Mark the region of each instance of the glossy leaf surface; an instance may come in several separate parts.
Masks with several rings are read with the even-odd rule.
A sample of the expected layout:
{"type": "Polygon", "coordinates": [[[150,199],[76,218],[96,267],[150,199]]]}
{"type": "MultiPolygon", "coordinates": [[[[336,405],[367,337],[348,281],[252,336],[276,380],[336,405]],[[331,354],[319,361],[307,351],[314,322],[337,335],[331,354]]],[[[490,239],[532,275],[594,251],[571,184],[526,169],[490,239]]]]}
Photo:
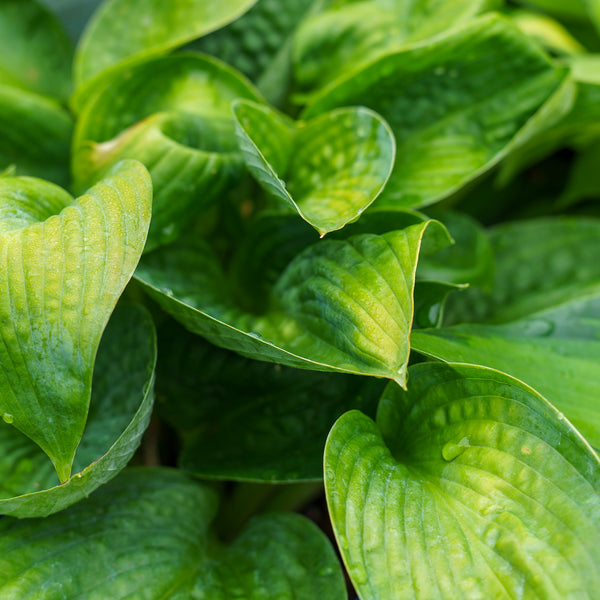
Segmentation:
{"type": "Polygon", "coordinates": [[[308,520],[298,515],[284,513],[256,516],[232,543],[225,545],[216,539],[209,529],[217,508],[217,497],[212,489],[200,485],[179,472],[162,469],[128,470],[86,500],[56,515],[43,519],[16,520],[7,517],[0,521],[0,566],[3,575],[0,584],[0,592],[5,600],[20,600],[28,595],[42,592],[47,600],[81,597],[114,598],[136,597],[140,600],[207,598],[225,600],[236,596],[256,600],[267,598],[310,600],[315,598],[340,599],[345,598],[345,587],[337,559],[326,537],[308,520]]]}
{"type": "Polygon", "coordinates": [[[362,600],[523,599],[593,598],[600,583],[600,553],[597,542],[600,531],[600,463],[598,457],[559,412],[527,386],[499,372],[471,366],[453,366],[431,363],[412,366],[408,393],[391,383],[386,389],[379,406],[377,424],[356,410],[345,414],[332,428],[325,454],[325,479],[328,502],[338,544],[352,579],[362,600]]]}
{"type": "Polygon", "coordinates": [[[506,21],[496,16],[484,16],[439,39],[415,48],[388,54],[326,88],[311,100],[304,114],[308,118],[340,106],[364,105],[377,111],[390,125],[397,139],[396,163],[389,182],[377,204],[407,207],[425,206],[451,194],[485,171],[507,154],[512,144],[520,144],[538,128],[546,126],[545,120],[553,115],[528,123],[540,108],[559,88],[566,73],[556,69],[531,41],[506,21]]]}
{"type": "Polygon", "coordinates": [[[152,385],[156,352],[156,343],[154,327],[148,314],[138,307],[117,307],[103,335],[94,369],[90,407],[86,428],[76,452],[73,467],[74,474],[61,486],[47,456],[28,438],[6,423],[0,427],[0,440],[1,456],[0,513],[21,517],[44,516],[62,510],[80,500],[111,479],[123,469],[137,448],[149,421],[153,403],[152,385]]]}
{"type": "Polygon", "coordinates": [[[295,123],[265,106],[238,101],[234,106],[239,142],[247,167],[264,189],[283,206],[293,208],[323,236],[357,219],[379,194],[387,180],[394,162],[395,146],[393,135],[386,123],[376,114],[364,108],[342,109],[328,113],[304,123],[295,123]]]}
{"type": "MultiPolygon", "coordinates": [[[[262,314],[245,312],[236,302],[224,272],[208,246],[200,241],[180,243],[147,255],[135,275],[150,294],[168,312],[193,332],[204,336],[212,342],[250,357],[307,369],[345,372],[391,378],[404,385],[409,350],[408,337],[412,320],[413,307],[412,296],[417,260],[422,237],[428,224],[422,223],[380,235],[370,234],[357,235],[345,240],[325,240],[308,247],[291,262],[274,284],[269,301],[262,314]]],[[[430,235],[442,245],[447,241],[445,230],[434,222],[430,235]]]]}
{"type": "Polygon", "coordinates": [[[89,186],[101,178],[119,160],[132,157],[146,165],[153,179],[153,216],[146,250],[171,241],[200,214],[219,199],[227,187],[237,180],[244,171],[241,155],[237,147],[230,105],[235,98],[258,100],[258,94],[248,81],[223,63],[205,56],[189,54],[149,59],[115,73],[107,84],[92,97],[81,112],[74,136],[72,162],[75,188],[79,190],[89,186]]]}
{"type": "Polygon", "coordinates": [[[122,163],[105,179],[75,201],[60,188],[40,180],[5,177],[0,179],[0,228],[0,269],[3,292],[0,296],[0,406],[4,419],[30,438],[49,455],[62,482],[69,477],[74,454],[82,435],[87,416],[95,356],[102,333],[118,298],[132,274],[141,254],[150,220],[151,187],[149,177],[143,166],[132,161],[122,163]]]}
{"type": "Polygon", "coordinates": [[[493,284],[487,292],[475,287],[453,298],[449,306],[451,322],[485,321],[493,323],[510,322],[565,303],[573,299],[597,294],[600,290],[600,265],[597,259],[597,249],[600,242],[600,220],[591,218],[561,217],[536,219],[505,224],[490,230],[489,237],[494,257],[495,270],[493,284]]]}

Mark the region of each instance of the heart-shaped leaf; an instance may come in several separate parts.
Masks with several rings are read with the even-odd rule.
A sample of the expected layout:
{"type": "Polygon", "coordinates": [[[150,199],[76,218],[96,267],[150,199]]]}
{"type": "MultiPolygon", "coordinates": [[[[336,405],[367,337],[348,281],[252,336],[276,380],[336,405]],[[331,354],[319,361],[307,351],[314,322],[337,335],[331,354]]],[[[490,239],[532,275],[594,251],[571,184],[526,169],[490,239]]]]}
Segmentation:
{"type": "Polygon", "coordinates": [[[149,420],[153,404],[152,386],[154,366],[156,359],[156,342],[153,324],[148,314],[138,307],[117,307],[104,332],[94,367],[91,403],[85,430],[75,456],[73,466],[74,474],[61,486],[47,456],[28,438],[7,424],[0,425],[0,513],[21,517],[45,516],[61,510],[87,496],[122,470],[138,447],[149,420]]]}
{"type": "Polygon", "coordinates": [[[323,236],[357,219],[379,194],[387,181],[394,162],[395,142],[389,127],[378,115],[364,108],[350,108],[333,111],[306,122],[296,124],[267,106],[240,101],[234,105],[239,144],[248,168],[264,189],[286,207],[290,206],[323,236]]]}
{"type": "Polygon", "coordinates": [[[325,452],[325,480],[328,503],[336,537],[349,573],[362,600],[452,600],[539,598],[558,600],[565,598],[594,598],[600,585],[600,459],[562,416],[530,388],[504,374],[479,367],[425,363],[411,367],[408,393],[391,383],[385,390],[375,423],[356,410],[345,414],[332,429],[325,452]]]}
{"type": "Polygon", "coordinates": [[[75,81],[77,86],[126,60],[151,54],[165,54],[173,49],[223,26],[241,15],[254,4],[257,0],[173,0],[168,3],[157,0],[106,0],[86,27],[77,49],[74,66],[75,81]]]}
{"type": "Polygon", "coordinates": [[[200,55],[180,55],[149,59],[114,74],[108,83],[92,97],[81,112],[74,135],[72,163],[75,190],[84,189],[99,180],[117,162],[125,158],[136,159],[146,165],[152,177],[154,191],[152,220],[146,250],[171,241],[200,214],[222,196],[224,190],[244,173],[243,161],[237,146],[230,104],[236,98],[259,99],[256,90],[235,71],[219,61],[200,55]]]}
{"type": "Polygon", "coordinates": [[[157,377],[158,411],[180,434],[183,447],[178,462],[182,468],[203,477],[264,482],[317,481],[322,480],[322,458],[326,437],[334,421],[346,410],[356,408],[374,416],[377,402],[384,385],[382,380],[341,374],[308,372],[252,360],[214,347],[198,336],[190,334],[169,322],[163,326],[159,340],[161,352],[157,377]]]}
{"type": "MultiPolygon", "coordinates": [[[[56,98],[64,101],[69,97],[71,90],[71,74],[72,52],[71,42],[54,16],[34,0],[3,0],[0,9],[0,83],[18,87],[39,94],[56,98]]],[[[39,135],[39,139],[43,139],[43,135],[39,135]]]]}
{"type": "Polygon", "coordinates": [[[404,385],[409,351],[408,338],[413,316],[413,288],[418,255],[425,229],[432,223],[431,236],[441,245],[448,242],[446,231],[436,222],[428,222],[381,234],[361,234],[342,240],[325,240],[308,247],[289,264],[273,286],[269,305],[259,314],[246,312],[235,300],[225,274],[207,244],[200,240],[182,242],[151,253],[139,265],[136,276],[148,292],[168,312],[193,332],[204,336],[213,343],[253,358],[301,368],[372,375],[391,378],[404,385]]]}
{"type": "Polygon", "coordinates": [[[307,519],[296,514],[278,513],[255,516],[234,541],[225,545],[216,539],[210,528],[217,506],[216,493],[179,472],[163,469],[135,469],[124,473],[83,501],[58,514],[42,519],[17,520],[10,518],[0,519],[0,595],[7,600],[18,600],[43,591],[46,600],[62,600],[66,598],[138,598],[146,600],[205,598],[224,600],[235,598],[298,600],[330,599],[343,600],[346,596],[343,576],[329,540],[307,519]]]}
{"type": "Polygon", "coordinates": [[[69,181],[69,156],[73,124],[72,120],[68,112],[54,101],[12,86],[0,85],[0,130],[2,137],[0,144],[0,169],[14,164],[18,175],[31,175],[49,180],[60,185],[67,185],[69,181]]]}
{"type": "Polygon", "coordinates": [[[5,177],[0,179],[0,201],[2,217],[0,240],[0,268],[2,292],[0,296],[0,408],[5,420],[29,437],[46,452],[54,464],[61,481],[68,479],[74,455],[82,435],[87,416],[95,356],[102,333],[118,298],[132,274],[141,254],[150,218],[151,188],[149,176],[141,164],[131,161],[119,164],[109,176],[76,200],[52,184],[38,180],[5,177]]]}
{"type": "Polygon", "coordinates": [[[308,118],[340,106],[363,105],[375,110],[390,124],[398,145],[394,170],[378,204],[408,207],[425,206],[453,193],[494,165],[513,148],[555,119],[554,111],[529,123],[540,108],[559,90],[566,74],[564,70],[557,69],[532,41],[506,20],[494,15],[476,19],[444,36],[414,48],[387,54],[326,88],[311,101],[303,116],[308,118]]]}

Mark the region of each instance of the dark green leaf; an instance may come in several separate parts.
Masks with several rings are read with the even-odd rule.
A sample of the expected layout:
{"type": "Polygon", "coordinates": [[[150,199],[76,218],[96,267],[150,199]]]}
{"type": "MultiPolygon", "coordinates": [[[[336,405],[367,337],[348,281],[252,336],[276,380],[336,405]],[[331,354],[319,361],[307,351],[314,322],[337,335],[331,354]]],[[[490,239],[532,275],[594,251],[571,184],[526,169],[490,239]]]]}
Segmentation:
{"type": "Polygon", "coordinates": [[[67,100],[71,92],[71,77],[72,47],[69,39],[54,16],[34,0],[2,0],[0,8],[0,83],[18,87],[39,94],[56,98],[63,101],[67,100]]]}
{"type": "Polygon", "coordinates": [[[63,186],[69,183],[69,156],[73,122],[67,111],[54,101],[12,86],[0,85],[0,168],[13,164],[16,168],[17,174],[41,177],[63,186]]]}
{"type": "Polygon", "coordinates": [[[204,477],[244,480],[281,482],[322,479],[322,458],[326,437],[333,423],[345,410],[356,408],[373,415],[384,384],[382,380],[345,375],[308,372],[263,362],[254,361],[214,347],[203,340],[169,324],[159,339],[161,347],[157,384],[160,414],[180,432],[183,446],[179,461],[181,467],[204,477]]]}
{"type": "Polygon", "coordinates": [[[328,540],[310,521],[298,515],[282,513],[261,515],[253,518],[238,538],[226,546],[217,540],[209,529],[218,504],[213,490],[198,484],[179,472],[163,469],[139,469],[127,471],[99,490],[89,499],[45,519],[16,520],[8,517],[0,520],[0,593],[5,600],[18,600],[43,593],[44,600],[63,600],[67,598],[135,598],[141,600],[208,598],[212,600],[228,600],[232,598],[298,600],[345,599],[345,587],[337,559],[328,540]]]}

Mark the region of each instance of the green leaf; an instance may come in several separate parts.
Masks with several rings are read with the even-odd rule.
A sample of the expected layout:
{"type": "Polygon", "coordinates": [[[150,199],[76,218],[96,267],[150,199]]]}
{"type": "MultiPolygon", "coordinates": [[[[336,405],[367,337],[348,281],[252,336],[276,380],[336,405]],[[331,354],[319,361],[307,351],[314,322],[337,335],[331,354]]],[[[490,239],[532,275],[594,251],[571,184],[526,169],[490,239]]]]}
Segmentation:
{"type": "Polygon", "coordinates": [[[395,166],[385,190],[376,205],[411,207],[425,206],[453,193],[494,165],[516,145],[524,143],[524,136],[531,137],[537,128],[546,127],[548,117],[532,121],[535,127],[527,125],[544,104],[560,87],[566,72],[554,67],[537,46],[507,21],[497,16],[484,16],[434,41],[415,48],[388,54],[326,88],[311,101],[304,114],[305,118],[345,105],[364,105],[378,112],[391,126],[398,143],[395,166]]]}
{"type": "Polygon", "coordinates": [[[395,145],[394,137],[386,123],[372,111],[362,108],[349,108],[330,112],[307,122],[294,123],[268,107],[241,101],[234,105],[239,144],[248,168],[264,189],[277,199],[282,207],[291,207],[323,236],[359,218],[383,189],[394,163],[395,145]]]}
{"type": "Polygon", "coordinates": [[[470,289],[450,300],[448,308],[451,318],[446,322],[485,321],[493,323],[510,322],[562,304],[573,299],[597,294],[600,290],[600,265],[597,259],[597,251],[600,240],[600,219],[571,217],[538,219],[504,224],[490,230],[490,238],[495,264],[494,282],[488,294],[477,288],[470,289]]]}
{"type": "Polygon", "coordinates": [[[325,452],[325,478],[327,498],[336,538],[354,585],[362,600],[443,600],[542,598],[549,600],[594,597],[600,585],[600,463],[598,457],[563,417],[532,389],[501,373],[477,367],[426,363],[411,367],[409,392],[404,393],[393,383],[386,388],[378,410],[377,424],[356,410],[345,414],[332,429],[325,452]]]}
{"type": "Polygon", "coordinates": [[[20,517],[44,516],[62,510],[78,501],[111,479],[123,469],[137,448],[149,421],[153,403],[152,385],[154,366],[156,359],[156,342],[153,324],[148,314],[138,307],[117,307],[111,318],[103,335],[94,369],[90,407],[86,428],[76,453],[73,465],[74,474],[61,486],[49,460],[31,440],[6,423],[0,427],[0,440],[1,456],[0,513],[20,517]]]}
{"type": "Polygon", "coordinates": [[[64,101],[69,97],[71,90],[71,74],[72,52],[71,42],[54,16],[34,0],[3,0],[0,9],[0,83],[18,87],[32,92],[64,101]]]}
{"type": "Polygon", "coordinates": [[[454,284],[445,282],[425,280],[417,280],[415,284],[414,301],[414,319],[413,328],[419,328],[440,327],[443,322],[443,318],[446,300],[451,292],[459,290],[465,287],[464,285],[454,284]]]}
{"type": "MultiPolygon", "coordinates": [[[[379,235],[362,233],[345,240],[321,241],[306,248],[285,269],[272,288],[269,303],[261,313],[246,312],[235,300],[225,274],[207,245],[201,241],[180,243],[146,255],[136,273],[137,278],[160,305],[193,332],[202,335],[215,344],[253,358],[306,369],[344,372],[389,377],[404,385],[409,349],[408,340],[413,310],[412,296],[417,259],[427,222],[379,235]]],[[[448,242],[445,230],[434,221],[431,236],[441,245],[448,242]]]]}
{"type": "Polygon", "coordinates": [[[125,472],[84,501],[45,519],[16,520],[8,517],[0,520],[0,593],[5,600],[17,600],[43,592],[45,600],[62,600],[66,598],[137,598],[145,600],[204,598],[223,600],[232,598],[313,600],[317,598],[342,599],[346,597],[342,573],[330,543],[314,524],[300,515],[277,513],[255,516],[234,542],[222,544],[209,529],[218,505],[214,491],[175,471],[164,469],[136,469],[125,472]]]}
{"type": "Polygon", "coordinates": [[[178,0],[167,3],[157,0],[106,0],[92,18],[83,34],[77,49],[74,65],[74,73],[76,86],[129,59],[151,55],[164,54],[192,40],[224,26],[248,10],[257,0],[178,0]]]}
{"type": "Polygon", "coordinates": [[[404,0],[384,0],[352,1],[345,0],[337,2],[329,2],[326,9],[308,17],[300,26],[294,37],[293,50],[294,73],[296,86],[300,92],[315,92],[346,76],[349,71],[354,72],[384,55],[420,43],[430,38],[443,34],[497,4],[494,0],[438,0],[432,5],[431,0],[419,0],[408,3],[404,0]]]}
{"type": "Polygon", "coordinates": [[[413,331],[410,341],[417,352],[449,362],[471,363],[491,367],[516,377],[537,390],[560,409],[594,446],[600,447],[600,372],[597,367],[600,361],[600,296],[596,295],[590,298],[578,299],[512,322],[500,325],[468,324],[433,330],[413,331]]]}
{"type": "Polygon", "coordinates": [[[152,177],[154,191],[152,220],[146,250],[172,241],[200,214],[219,199],[224,190],[244,174],[242,158],[237,146],[230,104],[236,98],[259,99],[256,90],[236,72],[219,61],[200,55],[179,55],[149,59],[116,73],[89,101],[81,112],[74,135],[72,163],[75,190],[84,189],[99,180],[117,162],[125,158],[137,159],[146,165],[152,177]]]}
{"type": "Polygon", "coordinates": [[[18,174],[40,177],[64,186],[69,183],[69,156],[73,123],[68,112],[52,100],[43,97],[9,85],[0,85],[0,169],[14,163],[18,174]]]}
{"type": "Polygon", "coordinates": [[[3,292],[0,297],[0,410],[6,420],[38,444],[53,462],[61,481],[68,479],[74,455],[82,435],[87,416],[95,355],[103,331],[118,298],[132,274],[143,248],[150,218],[151,189],[149,177],[143,166],[132,161],[122,163],[105,179],[76,200],[52,184],[40,180],[5,177],[0,179],[0,269],[3,292]]]}
{"type": "Polygon", "coordinates": [[[317,481],[322,479],[322,460],[326,437],[333,423],[346,409],[356,408],[373,415],[384,384],[383,380],[346,375],[310,372],[248,359],[215,347],[169,322],[164,325],[159,339],[161,350],[157,379],[157,393],[160,414],[180,433],[182,445],[179,466],[203,477],[264,482],[317,481]]]}

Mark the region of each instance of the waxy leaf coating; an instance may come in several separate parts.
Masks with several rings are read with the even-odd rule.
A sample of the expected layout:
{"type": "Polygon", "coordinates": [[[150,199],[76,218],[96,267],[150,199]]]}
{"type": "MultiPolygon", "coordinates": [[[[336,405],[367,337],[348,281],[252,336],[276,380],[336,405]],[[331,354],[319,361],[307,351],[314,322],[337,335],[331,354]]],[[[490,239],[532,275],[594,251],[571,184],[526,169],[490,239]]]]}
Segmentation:
{"type": "Polygon", "coordinates": [[[151,198],[151,183],[147,172],[139,162],[122,162],[102,181],[76,200],[54,185],[38,180],[5,177],[0,179],[0,212],[2,216],[0,246],[0,407],[5,420],[29,437],[46,452],[54,464],[61,482],[69,477],[73,458],[84,429],[89,405],[94,361],[102,333],[118,298],[135,269],[144,245],[150,220],[151,198]],[[40,197],[48,200],[36,205],[40,197]]]}
{"type": "Polygon", "coordinates": [[[408,392],[390,383],[381,399],[376,423],[356,410],[343,415],[331,431],[325,454],[325,479],[327,498],[336,537],[350,576],[362,600],[414,600],[533,599],[556,600],[576,598],[593,600],[600,585],[600,459],[564,417],[529,387],[501,373],[479,367],[425,363],[411,367],[408,392]]]}

